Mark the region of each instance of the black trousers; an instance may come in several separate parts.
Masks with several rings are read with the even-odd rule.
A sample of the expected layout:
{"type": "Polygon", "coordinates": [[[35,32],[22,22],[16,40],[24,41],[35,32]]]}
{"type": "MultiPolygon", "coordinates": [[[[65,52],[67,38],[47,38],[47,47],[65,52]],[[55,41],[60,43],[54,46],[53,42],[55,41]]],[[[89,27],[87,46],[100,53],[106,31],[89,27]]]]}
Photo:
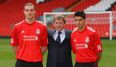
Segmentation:
{"type": "Polygon", "coordinates": [[[80,63],[76,62],[75,65],[75,67],[98,67],[97,63],[95,62],[82,63],[80,63]]]}
{"type": "Polygon", "coordinates": [[[15,67],[43,67],[43,66],[42,62],[28,62],[21,60],[17,60],[16,63],[15,67]]]}

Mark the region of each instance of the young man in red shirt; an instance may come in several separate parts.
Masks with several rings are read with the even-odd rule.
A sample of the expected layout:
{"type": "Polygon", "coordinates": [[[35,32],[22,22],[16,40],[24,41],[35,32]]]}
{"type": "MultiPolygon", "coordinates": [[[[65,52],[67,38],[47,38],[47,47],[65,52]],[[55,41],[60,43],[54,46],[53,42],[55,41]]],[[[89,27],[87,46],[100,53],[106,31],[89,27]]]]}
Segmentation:
{"type": "Polygon", "coordinates": [[[36,12],[34,5],[31,3],[27,3],[26,5],[25,3],[24,10],[25,20],[21,21],[20,23],[16,24],[13,31],[12,30],[11,39],[11,44],[16,55],[16,59],[17,59],[16,63],[16,67],[43,67],[42,62],[42,53],[44,53],[46,49],[48,43],[47,42],[47,33],[46,26],[44,25],[40,22],[35,20],[35,16],[36,12]]]}
{"type": "Polygon", "coordinates": [[[86,25],[85,19],[86,19],[85,13],[82,11],[78,11],[76,12],[75,12],[74,16],[76,28],[74,29],[71,35],[71,43],[73,51],[74,52],[76,56],[76,60],[75,67],[98,67],[98,65],[97,65],[101,57],[102,51],[102,46],[99,35],[98,35],[96,31],[90,27],[86,25]]]}

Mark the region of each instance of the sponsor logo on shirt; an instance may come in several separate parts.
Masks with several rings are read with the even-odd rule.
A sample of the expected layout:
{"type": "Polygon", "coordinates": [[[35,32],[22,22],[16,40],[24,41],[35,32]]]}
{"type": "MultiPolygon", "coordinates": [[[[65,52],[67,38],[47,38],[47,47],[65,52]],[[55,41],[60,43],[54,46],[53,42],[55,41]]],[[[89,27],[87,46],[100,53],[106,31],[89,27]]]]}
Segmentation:
{"type": "Polygon", "coordinates": [[[24,41],[29,41],[38,40],[38,36],[34,35],[28,36],[29,35],[24,35],[23,38],[24,41]]]}
{"type": "Polygon", "coordinates": [[[88,48],[88,44],[83,44],[85,43],[81,44],[76,44],[76,49],[83,49],[88,48]]]}

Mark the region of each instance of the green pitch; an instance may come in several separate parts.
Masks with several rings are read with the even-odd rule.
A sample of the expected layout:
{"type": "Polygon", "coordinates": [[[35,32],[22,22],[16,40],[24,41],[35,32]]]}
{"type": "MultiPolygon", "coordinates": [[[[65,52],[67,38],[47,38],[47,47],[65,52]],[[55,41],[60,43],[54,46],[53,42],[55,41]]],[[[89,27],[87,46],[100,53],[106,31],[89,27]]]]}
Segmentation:
{"type": "MultiPolygon", "coordinates": [[[[111,66],[116,67],[116,62],[115,64],[116,58],[116,40],[115,39],[110,41],[111,40],[105,39],[102,40],[103,46],[103,53],[102,58],[100,62],[99,67],[113,67],[111,66]]],[[[16,59],[15,61],[15,56],[12,50],[12,47],[10,45],[10,39],[2,39],[1,37],[0,42],[0,67],[14,67],[15,63],[16,59]]],[[[44,67],[45,67],[46,60],[47,56],[47,52],[46,52],[43,58],[44,58],[44,63],[43,61],[44,67]]],[[[73,62],[74,60],[74,55],[73,57],[73,62]]]]}

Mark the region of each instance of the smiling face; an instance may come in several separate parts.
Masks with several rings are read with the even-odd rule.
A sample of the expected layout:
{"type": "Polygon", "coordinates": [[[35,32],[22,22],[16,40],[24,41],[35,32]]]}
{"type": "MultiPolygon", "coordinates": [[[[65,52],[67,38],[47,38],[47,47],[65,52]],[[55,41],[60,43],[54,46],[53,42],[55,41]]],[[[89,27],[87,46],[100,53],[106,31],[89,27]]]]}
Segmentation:
{"type": "Polygon", "coordinates": [[[55,19],[54,22],[54,26],[57,31],[60,31],[64,29],[64,27],[65,23],[63,19],[55,19]]]}
{"type": "Polygon", "coordinates": [[[24,10],[24,14],[26,19],[31,19],[35,18],[35,14],[36,12],[33,4],[27,4],[29,5],[25,5],[24,10]]]}

